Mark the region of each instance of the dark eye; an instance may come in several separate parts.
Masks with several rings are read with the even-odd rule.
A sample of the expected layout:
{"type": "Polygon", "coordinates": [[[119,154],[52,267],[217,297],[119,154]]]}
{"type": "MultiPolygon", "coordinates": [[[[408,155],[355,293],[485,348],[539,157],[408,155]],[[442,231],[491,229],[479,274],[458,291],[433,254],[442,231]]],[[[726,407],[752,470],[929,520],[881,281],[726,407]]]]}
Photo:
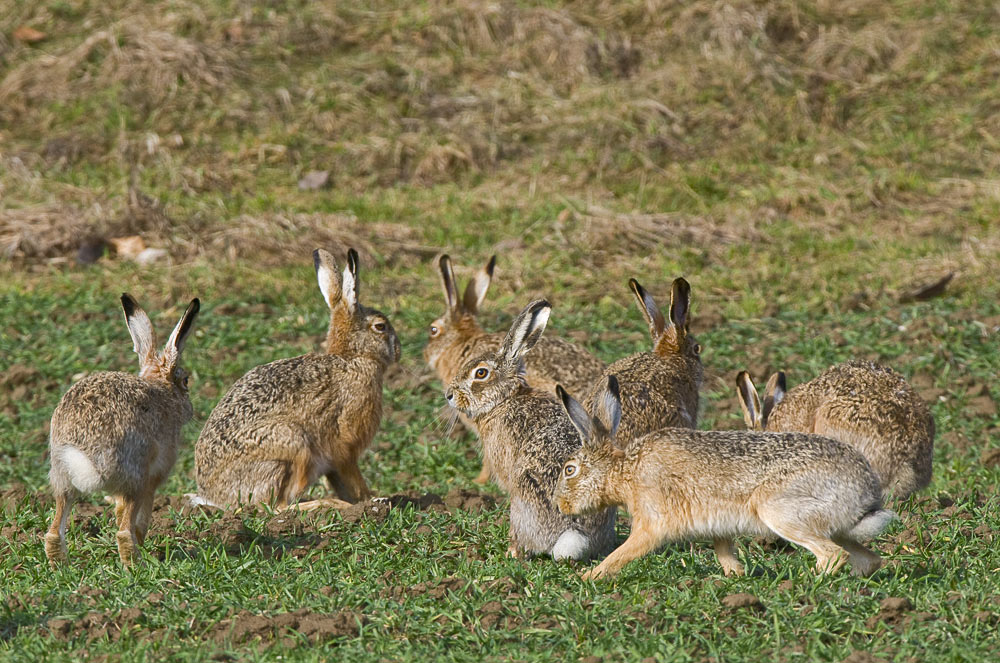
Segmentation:
{"type": "Polygon", "coordinates": [[[440,332],[439,328],[435,326],[432,325],[430,328],[430,336],[433,337],[437,336],[440,332]]]}
{"type": "Polygon", "coordinates": [[[700,344],[696,343],[693,346],[693,350],[694,354],[699,355],[700,355],[701,351],[701,347],[700,344]]]}
{"type": "Polygon", "coordinates": [[[189,379],[188,376],[185,375],[182,381],[184,388],[187,388],[189,383],[189,379]]]}
{"type": "Polygon", "coordinates": [[[381,321],[378,321],[373,324],[374,331],[375,330],[379,332],[384,332],[386,329],[386,323],[381,321]]]}
{"type": "Polygon", "coordinates": [[[489,374],[489,370],[483,367],[480,367],[475,370],[474,374],[474,378],[478,380],[482,380],[486,378],[489,374]]]}
{"type": "Polygon", "coordinates": [[[568,463],[564,468],[564,473],[567,478],[571,478],[577,474],[578,468],[576,464],[568,463]]]}

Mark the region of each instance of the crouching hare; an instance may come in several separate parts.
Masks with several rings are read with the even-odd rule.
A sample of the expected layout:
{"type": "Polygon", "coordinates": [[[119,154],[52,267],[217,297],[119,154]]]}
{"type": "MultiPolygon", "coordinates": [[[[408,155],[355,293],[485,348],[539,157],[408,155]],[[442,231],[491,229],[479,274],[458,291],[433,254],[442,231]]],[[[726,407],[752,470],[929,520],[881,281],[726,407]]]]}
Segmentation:
{"type": "MultiPolygon", "coordinates": [[[[559,390],[564,407],[583,440],[583,447],[565,463],[554,495],[563,514],[583,514],[623,504],[633,517],[629,539],[583,577],[593,579],[616,574],[625,564],[652,551],[668,540],[710,538],[726,575],[745,573],[733,549],[733,537],[776,534],[813,552],[818,572],[833,572],[848,560],[855,574],[870,575],[882,565],[880,557],[860,543],[878,534],[895,516],[883,508],[879,482],[865,459],[850,446],[821,436],[792,433],[763,433],[747,431],[701,431],[669,427],[637,439],[615,442],[621,415],[621,404],[616,377],[610,376],[599,400],[595,418],[563,390],[559,390]]],[[[749,408],[759,408],[755,393],[747,395],[749,408]]]]}
{"type": "Polygon", "coordinates": [[[121,562],[126,566],[131,563],[135,547],[142,545],[149,527],[155,491],[169,474],[176,460],[182,426],[194,416],[188,390],[188,375],[179,365],[183,348],[200,308],[199,299],[193,299],[168,339],[162,352],[157,353],[155,334],[149,317],[130,295],[122,294],[121,301],[127,325],[141,364],[138,376],[122,372],[100,372],[92,374],[75,383],[60,400],[51,418],[50,447],[51,470],[49,476],[56,503],[55,517],[45,537],[45,553],[53,566],[67,559],[66,532],[69,514],[76,496],[104,490],[113,496],[118,527],[117,544],[121,562]]]}
{"type": "Polygon", "coordinates": [[[528,386],[525,380],[524,356],[541,337],[551,310],[547,301],[539,300],[532,303],[519,314],[498,351],[474,358],[460,369],[446,392],[447,402],[469,417],[478,429],[482,441],[484,458],[499,485],[510,494],[510,554],[518,558],[523,554],[551,554],[553,558],[585,559],[608,551],[615,543],[616,509],[612,506],[591,509],[587,515],[573,516],[560,514],[553,501],[553,492],[564,463],[580,447],[579,437],[553,394],[528,386]]]}
{"type": "MultiPolygon", "coordinates": [[[[748,427],[757,430],[806,432],[831,437],[855,447],[868,459],[884,491],[894,499],[903,499],[928,485],[931,479],[935,422],[927,405],[901,375],[890,368],[868,361],[852,361],[832,366],[817,377],[786,392],[785,373],[776,371],[765,386],[764,407],[752,418],[745,415],[748,427]]],[[[747,373],[745,380],[754,388],[747,373]]]]}

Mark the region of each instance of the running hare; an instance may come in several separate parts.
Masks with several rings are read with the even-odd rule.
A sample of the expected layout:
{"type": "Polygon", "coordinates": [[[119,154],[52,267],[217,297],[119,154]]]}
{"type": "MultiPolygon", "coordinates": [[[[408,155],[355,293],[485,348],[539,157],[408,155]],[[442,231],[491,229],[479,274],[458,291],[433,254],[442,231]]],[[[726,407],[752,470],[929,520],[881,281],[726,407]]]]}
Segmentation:
{"type": "Polygon", "coordinates": [[[114,497],[118,528],[117,539],[118,553],[123,564],[130,565],[136,547],[142,545],[148,530],[155,491],[169,474],[176,460],[182,426],[194,416],[188,390],[188,375],[179,365],[182,351],[200,307],[199,299],[193,299],[168,339],[162,352],[157,353],[155,334],[149,317],[130,295],[122,294],[121,299],[127,326],[141,365],[138,376],[122,372],[98,372],[81,379],[66,392],[53,413],[50,430],[50,482],[56,502],[55,517],[45,537],[45,553],[52,565],[67,560],[66,532],[68,516],[78,494],[106,491],[114,497]]]}
{"type": "MultiPolygon", "coordinates": [[[[814,553],[818,572],[831,572],[843,565],[845,549],[854,573],[868,575],[880,568],[881,558],[861,543],[879,533],[895,516],[883,508],[879,483],[866,460],[852,447],[828,438],[798,433],[766,433],[746,431],[701,431],[668,427],[636,439],[615,439],[622,413],[618,382],[612,375],[598,395],[594,418],[566,392],[559,390],[565,408],[583,441],[581,449],[564,464],[554,497],[562,513],[586,514],[623,504],[632,516],[632,530],[627,540],[584,577],[593,579],[616,574],[625,564],[652,551],[666,541],[693,538],[713,539],[718,558],[726,574],[745,572],[733,550],[733,537],[776,534],[814,553]]],[[[746,407],[757,408],[756,401],[746,407]]]]}

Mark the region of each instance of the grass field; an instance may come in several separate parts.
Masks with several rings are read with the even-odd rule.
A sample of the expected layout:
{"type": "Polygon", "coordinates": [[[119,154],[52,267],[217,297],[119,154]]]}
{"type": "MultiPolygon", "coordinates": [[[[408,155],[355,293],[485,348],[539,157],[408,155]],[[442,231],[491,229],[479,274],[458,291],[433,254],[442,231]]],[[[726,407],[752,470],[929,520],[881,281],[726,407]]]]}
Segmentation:
{"type": "Polygon", "coordinates": [[[997,409],[1000,241],[1000,34],[995,3],[766,0],[670,2],[378,2],[360,6],[308,2],[0,0],[0,646],[0,658],[12,660],[328,660],[439,660],[983,661],[995,656],[1000,609],[1000,419],[997,409]],[[607,361],[648,347],[648,334],[625,284],[633,276],[664,302],[672,279],[683,274],[693,285],[692,327],[705,351],[700,428],[742,427],[733,385],[736,371],[748,367],[759,380],[781,367],[793,385],[846,358],[878,358],[904,373],[931,406],[938,426],[933,484],[898,509],[901,518],[876,544],[888,564],[871,578],[814,576],[809,553],[782,545],[739,541],[749,576],[726,579],[706,542],[678,543],[627,567],[614,583],[584,583],[577,574],[587,565],[507,559],[505,497],[472,484],[479,461],[471,435],[444,427],[442,389],[420,358],[428,325],[444,308],[432,258],[443,250],[453,255],[461,282],[495,252],[500,258],[482,324],[500,330],[528,300],[545,295],[555,305],[547,332],[575,339],[607,361]],[[328,322],[309,253],[324,246],[341,259],[348,245],[362,253],[362,302],[388,313],[402,340],[404,359],[387,377],[382,427],[360,467],[374,491],[393,503],[299,517],[259,510],[232,514],[187,508],[179,496],[194,490],[192,445],[212,408],[232,382],[255,365],[319,348],[328,322]],[[84,373],[137,365],[116,299],[132,292],[164,335],[193,295],[204,305],[185,355],[196,413],[175,471],[163,488],[141,565],[123,571],[114,548],[112,513],[97,496],[77,508],[70,530],[70,565],[50,571],[41,543],[53,509],[47,490],[47,427],[59,396],[84,373]],[[97,261],[79,262],[80,250],[133,234],[168,254],[144,267],[108,247],[97,261]],[[298,179],[313,170],[329,171],[328,188],[300,190],[298,179]],[[912,293],[954,272],[941,296],[913,300],[912,293]]]}

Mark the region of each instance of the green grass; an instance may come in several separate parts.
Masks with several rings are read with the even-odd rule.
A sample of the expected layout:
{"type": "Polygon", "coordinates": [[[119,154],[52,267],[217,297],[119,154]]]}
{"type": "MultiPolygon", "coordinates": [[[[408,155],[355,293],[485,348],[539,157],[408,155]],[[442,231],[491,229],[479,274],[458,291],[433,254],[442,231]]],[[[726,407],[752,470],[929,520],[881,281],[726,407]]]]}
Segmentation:
{"type": "Polygon", "coordinates": [[[983,462],[1000,444],[997,335],[1000,322],[999,130],[994,101],[1000,92],[992,4],[783,0],[685,3],[607,2],[463,4],[379,2],[370,10],[305,2],[69,1],[29,3],[0,0],[0,541],[0,659],[274,660],[278,648],[226,636],[223,624],[242,610],[275,618],[302,608],[360,624],[319,639],[278,629],[285,659],[605,660],[838,661],[859,650],[885,661],[982,661],[994,656],[1000,597],[1000,468],[983,462]],[[700,427],[741,428],[732,378],[745,367],[759,380],[782,368],[793,385],[846,358],[878,358],[904,373],[930,401],[938,428],[933,485],[899,509],[901,519],[876,543],[888,565],[870,579],[815,576],[805,551],[748,541],[738,542],[750,576],[724,579],[707,543],[677,543],[628,566],[615,583],[583,583],[580,565],[507,560],[505,503],[487,511],[398,508],[380,522],[322,514],[291,525],[262,510],[230,516],[176,508],[152,529],[140,566],[124,571],[117,561],[110,513],[95,495],[70,530],[70,565],[51,572],[40,540],[52,514],[47,492],[47,423],[61,394],[84,372],[136,368],[117,300],[123,290],[137,296],[164,335],[193,295],[204,303],[185,357],[196,415],[163,497],[194,491],[192,445],[216,401],[239,376],[257,364],[318,349],[328,322],[309,259],[316,246],[362,251],[362,301],[388,313],[401,337],[405,359],[386,379],[384,421],[361,469],[378,495],[470,489],[480,461],[469,433],[445,431],[442,390],[420,357],[429,323],[443,311],[433,253],[449,251],[462,281],[495,252],[500,260],[481,323],[502,330],[525,302],[543,294],[555,304],[548,332],[571,337],[608,361],[648,347],[647,331],[625,285],[634,276],[664,304],[672,278],[682,274],[693,284],[693,321],[706,368],[700,427]],[[111,253],[92,266],[74,259],[81,237],[133,235],[169,251],[170,258],[145,269],[111,253]],[[899,296],[952,271],[957,274],[943,297],[904,306],[899,296]],[[332,188],[301,192],[297,179],[313,168],[331,171],[332,188]],[[737,592],[754,594],[766,609],[730,610],[722,599],[737,592]],[[21,24],[44,31],[47,39],[28,47],[11,36],[21,24]],[[896,617],[879,613],[886,597],[906,597],[914,608],[896,617]],[[89,38],[110,27],[117,50],[89,38]]]}

